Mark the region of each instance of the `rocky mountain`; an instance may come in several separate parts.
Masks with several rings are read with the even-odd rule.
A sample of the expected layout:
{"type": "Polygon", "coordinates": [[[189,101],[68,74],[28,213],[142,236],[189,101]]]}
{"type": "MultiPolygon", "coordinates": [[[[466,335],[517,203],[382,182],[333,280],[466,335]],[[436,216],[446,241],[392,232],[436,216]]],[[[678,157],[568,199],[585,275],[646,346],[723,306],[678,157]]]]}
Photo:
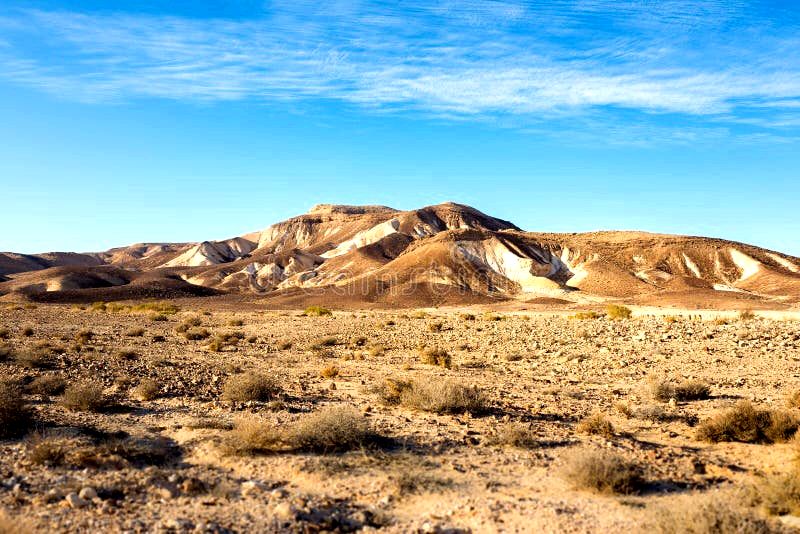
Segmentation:
{"type": "Polygon", "coordinates": [[[307,302],[368,303],[402,306],[508,300],[558,299],[565,302],[588,303],[617,299],[640,304],[695,306],[757,304],[787,306],[800,302],[800,259],[749,245],[717,239],[620,231],[564,234],[525,232],[508,221],[494,218],[468,206],[448,203],[402,212],[385,206],[318,205],[305,214],[272,225],[263,230],[225,240],[196,243],[143,243],[91,254],[55,253],[36,255],[0,253],[0,293],[7,299],[22,297],[46,301],[71,301],[241,293],[280,303],[303,305],[307,302]]]}

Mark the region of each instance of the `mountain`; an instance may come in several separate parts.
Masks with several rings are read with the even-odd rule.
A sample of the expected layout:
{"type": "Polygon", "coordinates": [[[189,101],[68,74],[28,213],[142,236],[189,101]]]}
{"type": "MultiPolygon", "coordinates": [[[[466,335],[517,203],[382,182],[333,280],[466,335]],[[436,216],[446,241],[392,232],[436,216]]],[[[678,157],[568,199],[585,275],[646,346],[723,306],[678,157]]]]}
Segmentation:
{"type": "Polygon", "coordinates": [[[78,301],[141,298],[165,298],[232,293],[254,295],[277,304],[302,306],[309,302],[411,306],[514,300],[556,299],[560,302],[591,303],[614,299],[639,304],[687,306],[734,306],[753,305],[784,307],[800,303],[800,259],[780,253],[720,239],[619,231],[562,234],[525,232],[510,222],[491,217],[471,207],[451,202],[402,212],[385,206],[316,205],[307,213],[254,232],[226,240],[195,243],[143,243],[92,254],[54,253],[35,255],[0,253],[0,295],[7,299],[21,296],[40,301],[78,301]]]}

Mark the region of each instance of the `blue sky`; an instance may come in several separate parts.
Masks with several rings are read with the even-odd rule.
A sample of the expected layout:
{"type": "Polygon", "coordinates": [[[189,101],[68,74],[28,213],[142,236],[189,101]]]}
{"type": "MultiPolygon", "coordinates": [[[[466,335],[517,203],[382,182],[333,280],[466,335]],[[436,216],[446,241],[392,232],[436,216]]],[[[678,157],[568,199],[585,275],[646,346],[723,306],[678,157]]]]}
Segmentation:
{"type": "Polygon", "coordinates": [[[800,255],[800,7],[794,2],[612,0],[333,2],[227,0],[207,1],[5,0],[0,8],[0,178],[2,195],[0,251],[97,250],[143,241],[190,241],[234,236],[302,212],[315,203],[378,203],[408,209],[449,200],[466,203],[532,231],[586,231],[598,229],[633,229],[723,237],[800,255]]]}

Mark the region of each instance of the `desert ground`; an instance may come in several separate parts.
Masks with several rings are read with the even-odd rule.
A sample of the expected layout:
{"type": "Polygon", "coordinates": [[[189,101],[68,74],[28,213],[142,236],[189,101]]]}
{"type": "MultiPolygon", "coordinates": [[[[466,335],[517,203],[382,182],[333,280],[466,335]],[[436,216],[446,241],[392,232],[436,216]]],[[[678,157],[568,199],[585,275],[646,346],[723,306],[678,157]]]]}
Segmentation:
{"type": "Polygon", "coordinates": [[[395,310],[271,310],[254,302],[246,306],[211,297],[161,302],[74,304],[4,304],[0,311],[0,415],[3,420],[0,441],[0,532],[681,532],[784,532],[800,526],[800,489],[794,461],[799,450],[793,436],[800,420],[800,320],[790,312],[737,313],[643,309],[612,308],[595,313],[570,310],[494,310],[490,307],[395,310]]]}

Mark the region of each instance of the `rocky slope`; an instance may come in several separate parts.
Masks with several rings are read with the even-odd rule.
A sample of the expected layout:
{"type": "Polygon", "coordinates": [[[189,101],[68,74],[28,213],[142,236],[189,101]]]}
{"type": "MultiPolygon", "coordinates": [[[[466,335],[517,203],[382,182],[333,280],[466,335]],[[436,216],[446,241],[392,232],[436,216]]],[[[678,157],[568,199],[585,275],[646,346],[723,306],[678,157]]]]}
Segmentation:
{"type": "Polygon", "coordinates": [[[193,288],[249,293],[301,304],[306,298],[407,305],[471,302],[476,300],[554,298],[583,303],[613,298],[646,304],[690,304],[697,307],[709,302],[791,304],[800,301],[800,259],[749,245],[716,239],[619,231],[575,234],[532,233],[463,205],[447,203],[410,211],[400,211],[384,206],[317,205],[309,212],[252,233],[222,241],[176,244],[139,244],[93,254],[54,253],[35,256],[5,253],[0,258],[0,294],[23,294],[35,299],[57,300],[61,295],[74,299],[103,296],[102,288],[129,287],[126,291],[108,289],[109,298],[136,296],[130,286],[179,290],[191,295],[193,288]]]}

